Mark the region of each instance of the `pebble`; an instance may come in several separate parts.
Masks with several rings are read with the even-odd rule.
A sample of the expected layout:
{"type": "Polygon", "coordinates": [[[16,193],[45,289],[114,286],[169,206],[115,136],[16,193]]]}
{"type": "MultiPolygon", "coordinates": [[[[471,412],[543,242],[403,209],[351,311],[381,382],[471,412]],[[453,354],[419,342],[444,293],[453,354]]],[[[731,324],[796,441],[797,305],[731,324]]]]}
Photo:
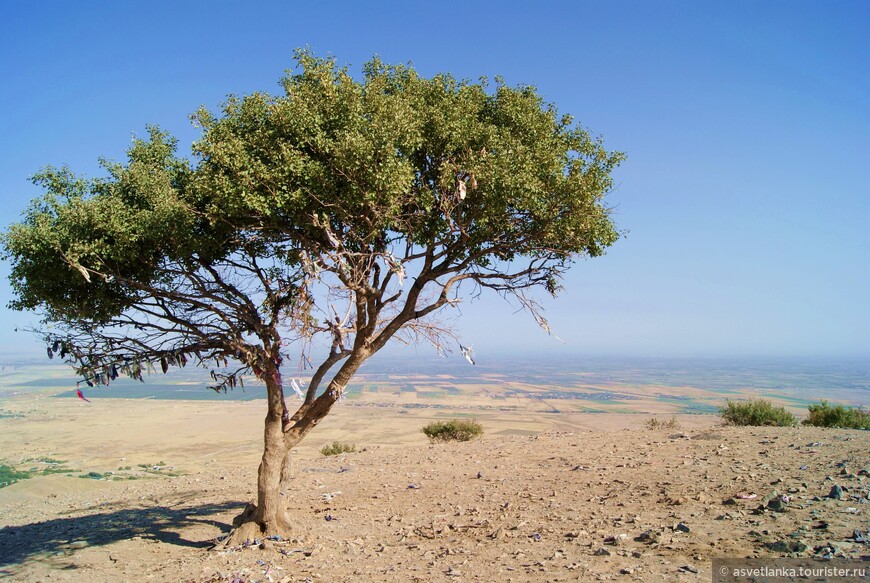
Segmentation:
{"type": "Polygon", "coordinates": [[[656,531],[648,530],[643,532],[634,539],[638,542],[650,543],[658,543],[660,540],[659,534],[656,531]]]}
{"type": "Polygon", "coordinates": [[[629,537],[625,534],[620,534],[613,536],[609,536],[604,539],[604,544],[613,545],[618,545],[624,543],[629,537]]]}
{"type": "Polygon", "coordinates": [[[769,550],[776,552],[787,553],[802,553],[808,548],[807,545],[800,541],[777,541],[765,543],[765,547],[769,550]]]}
{"type": "Polygon", "coordinates": [[[776,512],[787,512],[788,502],[785,497],[779,497],[771,500],[767,503],[767,508],[776,512]]]}
{"type": "Polygon", "coordinates": [[[835,484],[831,489],[827,497],[833,499],[840,500],[843,496],[843,490],[841,486],[835,484]]]}

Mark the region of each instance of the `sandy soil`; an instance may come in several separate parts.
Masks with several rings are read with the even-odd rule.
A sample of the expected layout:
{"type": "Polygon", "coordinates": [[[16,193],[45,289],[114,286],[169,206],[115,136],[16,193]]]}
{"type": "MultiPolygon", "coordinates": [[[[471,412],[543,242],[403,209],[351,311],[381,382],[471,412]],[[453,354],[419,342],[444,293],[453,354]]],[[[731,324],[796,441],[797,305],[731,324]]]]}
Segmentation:
{"type": "Polygon", "coordinates": [[[263,406],[259,401],[235,403],[102,400],[89,407],[39,395],[4,402],[4,411],[19,411],[24,417],[0,419],[0,459],[5,463],[48,458],[62,460],[79,475],[96,471],[109,479],[85,479],[63,475],[40,476],[0,489],[0,574],[22,581],[596,581],[710,581],[712,557],[810,556],[830,544],[841,557],[868,557],[870,546],[854,540],[854,530],[868,528],[870,432],[792,428],[722,428],[706,416],[681,417],[682,430],[643,430],[644,416],[607,415],[480,417],[488,435],[481,441],[431,446],[418,431],[433,412],[405,413],[381,409],[339,408],[297,451],[294,486],[285,496],[297,526],[292,539],[211,552],[212,541],[228,531],[231,520],[254,495],[255,472],[261,445],[263,406]],[[364,452],[322,458],[317,450],[334,439],[353,442],[364,452]],[[783,512],[755,510],[773,493],[789,496],[783,512]],[[807,549],[792,553],[767,546],[782,541],[803,543],[807,549]],[[827,498],[834,484],[843,487],[842,499],[827,498]]]}

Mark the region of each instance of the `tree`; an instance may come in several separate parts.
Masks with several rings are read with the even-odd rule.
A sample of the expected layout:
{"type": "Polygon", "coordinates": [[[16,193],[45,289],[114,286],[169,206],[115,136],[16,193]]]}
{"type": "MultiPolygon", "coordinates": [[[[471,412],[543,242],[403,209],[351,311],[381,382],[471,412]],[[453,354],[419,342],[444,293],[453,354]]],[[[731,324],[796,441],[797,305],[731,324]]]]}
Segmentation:
{"type": "Polygon", "coordinates": [[[176,156],[176,141],[156,127],[132,144],[125,163],[102,162],[106,177],[86,180],[66,169],[46,168],[33,178],[46,192],[2,238],[15,296],[10,308],[39,312],[49,356],[60,354],[88,384],[107,384],[122,374],[142,380],[144,373],[192,363],[209,368],[215,390],[226,391],[253,375],[265,383],[267,394],[264,451],[258,473],[258,498],[239,518],[231,542],[287,532],[289,523],[279,492],[289,479],[290,450],[330,411],[361,364],[396,337],[412,342],[429,341],[441,352],[456,335],[435,317],[438,310],[461,302],[463,286],[513,297],[549,332],[533,290],[540,288],[556,296],[561,277],[577,257],[597,257],[620,236],[602,199],[612,186],[611,174],[622,158],[539,98],[535,88],[459,81],[446,74],[424,79],[410,66],[388,66],[376,59],[366,64],[360,81],[331,61],[299,50],[296,68],[284,77],[281,97],[258,93],[228,99],[219,116],[202,109],[192,117],[203,131],[190,159],[176,156]],[[281,365],[290,350],[308,364],[319,353],[300,406],[292,413],[284,396],[281,365]]]}

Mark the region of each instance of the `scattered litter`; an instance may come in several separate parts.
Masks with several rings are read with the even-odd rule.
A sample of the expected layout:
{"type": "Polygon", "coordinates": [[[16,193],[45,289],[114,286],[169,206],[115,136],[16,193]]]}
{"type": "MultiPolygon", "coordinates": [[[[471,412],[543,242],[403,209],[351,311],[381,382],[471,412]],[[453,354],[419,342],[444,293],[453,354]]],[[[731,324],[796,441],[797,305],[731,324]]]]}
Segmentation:
{"type": "Polygon", "coordinates": [[[331,514],[327,514],[326,516],[325,514],[325,520],[328,522],[332,522],[330,521],[336,520],[331,514]]]}
{"type": "Polygon", "coordinates": [[[470,364],[475,365],[476,363],[472,355],[473,355],[474,351],[471,346],[464,346],[460,344],[460,349],[462,354],[465,358],[470,364]]]}
{"type": "Polygon", "coordinates": [[[312,551],[306,551],[303,549],[288,549],[280,548],[279,553],[286,556],[289,556],[295,553],[302,553],[306,556],[310,556],[312,551]]]}
{"type": "Polygon", "coordinates": [[[296,378],[291,378],[291,387],[296,394],[300,399],[304,399],[304,395],[299,383],[296,378]]]}

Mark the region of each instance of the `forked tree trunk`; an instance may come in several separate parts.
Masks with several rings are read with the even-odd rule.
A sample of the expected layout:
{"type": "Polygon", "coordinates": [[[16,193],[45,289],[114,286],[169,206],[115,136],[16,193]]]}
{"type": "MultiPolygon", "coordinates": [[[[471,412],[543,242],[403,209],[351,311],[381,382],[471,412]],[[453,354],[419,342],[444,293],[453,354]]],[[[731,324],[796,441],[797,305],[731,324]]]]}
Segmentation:
{"type": "Polygon", "coordinates": [[[288,516],[283,493],[289,487],[291,468],[290,451],[328,412],[339,397],[339,393],[355,373],[361,364],[372,353],[360,350],[350,357],[331,382],[326,393],[302,411],[299,419],[294,416],[295,424],[286,436],[283,430],[283,396],[281,387],[271,375],[266,375],[268,410],[265,422],[264,450],[258,473],[258,494],[256,504],[249,504],[243,513],[235,518],[233,522],[235,529],[218,547],[237,546],[256,539],[275,535],[285,537],[289,535],[292,525],[288,516]],[[337,393],[334,387],[340,387],[337,393]]]}

